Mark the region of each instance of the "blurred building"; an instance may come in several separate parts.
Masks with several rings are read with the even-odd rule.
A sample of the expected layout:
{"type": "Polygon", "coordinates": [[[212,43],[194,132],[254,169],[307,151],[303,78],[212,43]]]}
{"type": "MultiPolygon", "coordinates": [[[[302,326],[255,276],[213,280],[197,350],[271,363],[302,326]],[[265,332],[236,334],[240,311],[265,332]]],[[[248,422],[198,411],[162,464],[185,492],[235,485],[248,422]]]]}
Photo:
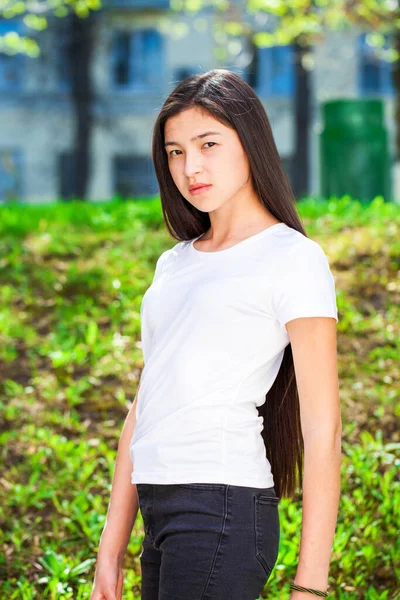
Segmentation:
{"type": "MultiPolygon", "coordinates": [[[[292,46],[265,48],[250,47],[246,38],[240,47],[229,44],[230,58],[220,58],[212,31],[217,18],[210,6],[194,17],[170,14],[168,0],[106,0],[97,16],[92,72],[95,94],[93,105],[94,124],[91,150],[92,166],[88,198],[93,201],[108,199],[117,194],[123,197],[157,195],[158,187],[150,155],[152,127],[159,109],[170,91],[186,76],[218,67],[228,68],[238,73],[253,87],[265,106],[284,165],[290,178],[294,147],[293,99],[296,89],[292,46]]],[[[69,19],[54,17],[37,38],[42,50],[40,58],[29,58],[18,54],[11,56],[0,53],[0,202],[17,196],[23,202],[51,202],[58,198],[72,198],[75,193],[75,159],[73,149],[74,123],[70,70],[67,50],[69,19]]],[[[313,49],[312,92],[312,124],[307,142],[311,151],[310,194],[319,194],[319,163],[320,103],[326,99],[372,96],[384,98],[394,170],[394,92],[390,63],[377,59],[361,33],[354,29],[339,33],[328,32],[324,40],[313,49]]],[[[0,21],[0,35],[12,30],[32,36],[19,19],[0,21]]],[[[256,26],[263,32],[264,23],[260,19],[256,26]]]]}

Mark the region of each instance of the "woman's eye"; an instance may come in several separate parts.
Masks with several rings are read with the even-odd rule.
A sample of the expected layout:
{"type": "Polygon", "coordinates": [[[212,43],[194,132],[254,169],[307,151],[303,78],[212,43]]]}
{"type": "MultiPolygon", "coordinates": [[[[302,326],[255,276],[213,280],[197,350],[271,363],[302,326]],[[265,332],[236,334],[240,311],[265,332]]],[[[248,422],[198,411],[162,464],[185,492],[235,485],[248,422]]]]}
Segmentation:
{"type": "MultiPolygon", "coordinates": [[[[204,146],[208,144],[216,145],[216,143],[212,142],[206,142],[204,145],[204,146]]],[[[179,150],[172,150],[169,154],[172,156],[176,156],[171,153],[178,151],[179,152],[180,152],[179,150]]]]}

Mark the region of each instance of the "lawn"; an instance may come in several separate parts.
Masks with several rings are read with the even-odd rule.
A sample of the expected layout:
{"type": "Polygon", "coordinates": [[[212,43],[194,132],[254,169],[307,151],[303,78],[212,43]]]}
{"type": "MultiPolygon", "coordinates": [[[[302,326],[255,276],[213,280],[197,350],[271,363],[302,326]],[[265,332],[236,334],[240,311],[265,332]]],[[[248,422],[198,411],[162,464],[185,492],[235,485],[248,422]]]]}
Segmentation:
{"type": "MultiPolygon", "coordinates": [[[[0,207],[0,448],[2,465],[0,482],[0,599],[89,599],[98,543],[105,519],[118,440],[124,419],[134,397],[143,364],[140,341],[140,301],[151,282],[157,257],[175,243],[164,227],[159,198],[139,201],[95,203],[56,203],[50,206],[7,205],[0,207]]],[[[400,205],[377,200],[367,205],[346,197],[327,201],[309,198],[299,203],[299,212],[308,235],[320,243],[328,256],[336,286],[339,321],[337,325],[340,388],[343,428],[342,492],[330,573],[330,586],[336,599],[400,600],[400,475],[400,205]]],[[[301,494],[293,500],[281,499],[280,512],[282,531],[278,561],[262,597],[283,600],[290,597],[288,582],[295,575],[300,537],[301,494]]],[[[124,600],[140,600],[140,550],[144,527],[139,512],[124,561],[125,579],[124,600]]]]}

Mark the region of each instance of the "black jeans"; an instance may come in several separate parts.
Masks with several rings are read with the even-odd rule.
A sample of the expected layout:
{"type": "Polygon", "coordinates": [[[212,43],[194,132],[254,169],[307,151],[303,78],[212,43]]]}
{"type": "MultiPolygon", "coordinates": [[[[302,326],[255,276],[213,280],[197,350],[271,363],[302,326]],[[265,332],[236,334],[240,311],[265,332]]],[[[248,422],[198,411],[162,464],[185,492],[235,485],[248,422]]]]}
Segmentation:
{"type": "Polygon", "coordinates": [[[215,483],[161,484],[137,483],[137,489],[140,509],[143,518],[145,534],[142,551],[140,556],[142,575],[142,600],[256,600],[261,593],[277,560],[280,539],[279,500],[273,488],[257,488],[215,483]]]}

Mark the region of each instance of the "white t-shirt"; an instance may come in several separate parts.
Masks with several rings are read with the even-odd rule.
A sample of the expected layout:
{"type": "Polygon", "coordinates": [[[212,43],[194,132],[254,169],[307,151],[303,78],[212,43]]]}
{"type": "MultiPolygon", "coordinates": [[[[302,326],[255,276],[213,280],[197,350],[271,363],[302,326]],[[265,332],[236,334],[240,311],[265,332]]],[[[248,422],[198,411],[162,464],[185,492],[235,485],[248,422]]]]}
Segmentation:
{"type": "Polygon", "coordinates": [[[285,348],[290,342],[285,324],[296,317],[324,316],[338,319],[334,281],[326,255],[319,244],[284,223],[278,223],[224,250],[209,252],[194,249],[193,241],[180,242],[161,254],[157,262],[153,282],[144,294],[141,306],[142,350],[144,362],[137,402],[136,423],[130,446],[130,455],[133,465],[131,483],[171,484],[203,482],[255,487],[271,487],[274,482],[261,433],[264,425],[256,407],[261,406],[279,371],[285,348]]]}

